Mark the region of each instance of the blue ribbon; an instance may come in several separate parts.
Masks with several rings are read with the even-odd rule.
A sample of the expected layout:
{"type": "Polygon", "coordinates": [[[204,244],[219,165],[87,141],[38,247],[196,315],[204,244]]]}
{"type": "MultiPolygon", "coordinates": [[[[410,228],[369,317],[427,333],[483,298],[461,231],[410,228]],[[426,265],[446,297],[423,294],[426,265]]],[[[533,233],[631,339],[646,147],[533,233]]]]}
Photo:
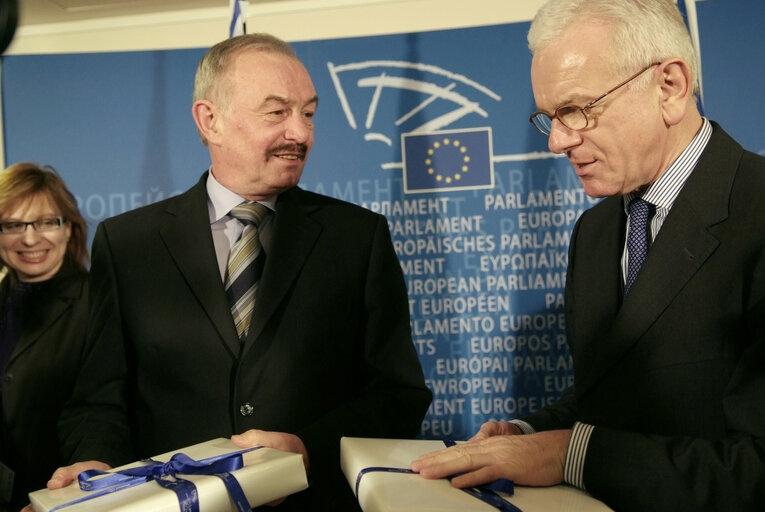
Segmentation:
{"type": "MultiPolygon", "coordinates": [[[[495,481],[481,486],[470,488],[463,488],[461,490],[476,498],[481,500],[503,512],[523,512],[519,508],[505,500],[502,496],[498,495],[497,492],[502,492],[512,495],[514,492],[514,484],[512,480],[506,479],[499,479],[495,481]]],[[[358,474],[355,485],[355,493],[358,500],[360,482],[364,475],[371,472],[387,472],[409,474],[416,474],[413,470],[406,468],[400,468],[377,466],[363,468],[358,474]]],[[[453,440],[443,440],[444,443],[448,448],[456,444],[453,440]]],[[[450,480],[457,475],[453,475],[447,478],[450,480]]]]}
{"type": "Polygon", "coordinates": [[[90,493],[80,498],[54,507],[48,512],[53,512],[73,505],[151,481],[155,481],[164,488],[174,491],[178,498],[181,512],[200,512],[196,487],[191,481],[179,478],[177,474],[217,476],[222,479],[239,512],[249,512],[251,508],[239,483],[231,473],[243,467],[242,454],[262,448],[262,446],[251,448],[196,461],[182,453],[177,453],[166,463],[155,461],[151,459],[143,459],[148,465],[112,472],[93,470],[83,471],[78,476],[79,485],[82,490],[90,493]]]}
{"type": "Polygon", "coordinates": [[[359,488],[362,477],[368,473],[375,472],[388,472],[397,473],[412,474],[416,474],[413,470],[405,468],[384,467],[380,466],[374,466],[365,468],[360,471],[357,477],[355,487],[355,493],[358,499],[359,492],[359,488]]]}

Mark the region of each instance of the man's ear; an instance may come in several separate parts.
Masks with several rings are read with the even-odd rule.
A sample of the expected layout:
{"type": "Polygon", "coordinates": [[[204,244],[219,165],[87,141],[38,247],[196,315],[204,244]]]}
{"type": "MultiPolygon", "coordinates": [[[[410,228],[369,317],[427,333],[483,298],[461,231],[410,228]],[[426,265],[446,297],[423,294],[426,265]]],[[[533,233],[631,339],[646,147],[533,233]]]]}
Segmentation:
{"type": "Polygon", "coordinates": [[[695,102],[693,82],[691,76],[691,70],[688,64],[680,59],[672,59],[662,62],[659,66],[661,98],[661,106],[664,120],[667,126],[671,126],[679,124],[685,116],[690,102],[695,102]]]}
{"type": "Polygon", "coordinates": [[[192,115],[201,137],[209,144],[216,145],[220,139],[220,113],[215,104],[208,100],[201,99],[195,102],[192,106],[192,115]]]}

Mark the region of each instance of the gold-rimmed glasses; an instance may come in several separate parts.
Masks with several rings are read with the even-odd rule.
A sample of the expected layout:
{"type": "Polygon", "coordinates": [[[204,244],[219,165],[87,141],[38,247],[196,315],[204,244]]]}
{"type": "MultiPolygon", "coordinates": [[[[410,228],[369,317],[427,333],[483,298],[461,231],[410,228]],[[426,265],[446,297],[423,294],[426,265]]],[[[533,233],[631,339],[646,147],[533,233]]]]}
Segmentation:
{"type": "Polygon", "coordinates": [[[609,95],[630,82],[649,69],[661,63],[659,62],[654,62],[639,71],[617,85],[582,107],[574,105],[568,104],[558,107],[552,115],[542,111],[536,111],[530,116],[529,121],[543,134],[549,136],[552,128],[552,122],[555,118],[568,129],[576,131],[586,129],[589,125],[590,119],[588,115],[588,111],[599,102],[609,95]]]}

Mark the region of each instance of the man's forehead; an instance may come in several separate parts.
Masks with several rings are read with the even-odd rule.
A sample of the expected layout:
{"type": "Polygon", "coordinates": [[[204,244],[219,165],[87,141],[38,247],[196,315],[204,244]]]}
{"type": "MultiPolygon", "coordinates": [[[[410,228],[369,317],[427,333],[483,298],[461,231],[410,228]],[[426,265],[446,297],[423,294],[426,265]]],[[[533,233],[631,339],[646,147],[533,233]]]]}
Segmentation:
{"type": "Polygon", "coordinates": [[[299,59],[283,53],[258,49],[241,51],[235,58],[228,74],[232,81],[244,81],[249,84],[258,86],[262,91],[264,98],[271,95],[278,96],[284,96],[293,86],[306,90],[310,89],[311,93],[307,95],[306,101],[315,94],[312,80],[306,69],[299,59]]]}
{"type": "Polygon", "coordinates": [[[283,65],[289,62],[293,62],[302,65],[296,57],[269,49],[265,48],[242,48],[231,56],[230,62],[235,65],[238,64],[249,64],[256,62],[260,65],[276,64],[283,65]]]}
{"type": "Polygon", "coordinates": [[[537,51],[532,59],[531,76],[533,91],[539,107],[552,108],[568,103],[576,104],[582,100],[591,100],[591,94],[600,94],[599,88],[607,84],[610,73],[606,55],[597,34],[589,33],[577,38],[563,37],[548,46],[537,51]]]}

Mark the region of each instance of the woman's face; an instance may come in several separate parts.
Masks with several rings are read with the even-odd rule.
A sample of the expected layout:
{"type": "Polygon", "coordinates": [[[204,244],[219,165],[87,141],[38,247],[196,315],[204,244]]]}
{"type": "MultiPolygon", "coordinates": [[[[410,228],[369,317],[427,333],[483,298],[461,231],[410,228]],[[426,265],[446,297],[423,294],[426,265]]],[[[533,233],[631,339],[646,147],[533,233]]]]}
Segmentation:
{"type": "MultiPolygon", "coordinates": [[[[8,233],[0,233],[0,257],[10,268],[14,269],[20,281],[31,282],[40,282],[52,278],[62,266],[71,232],[71,224],[67,221],[56,229],[38,231],[31,225],[27,225],[24,231],[16,234],[8,233]]],[[[62,214],[46,194],[40,194],[13,202],[6,211],[0,212],[0,223],[16,222],[30,222],[58,217],[62,214]]]]}

